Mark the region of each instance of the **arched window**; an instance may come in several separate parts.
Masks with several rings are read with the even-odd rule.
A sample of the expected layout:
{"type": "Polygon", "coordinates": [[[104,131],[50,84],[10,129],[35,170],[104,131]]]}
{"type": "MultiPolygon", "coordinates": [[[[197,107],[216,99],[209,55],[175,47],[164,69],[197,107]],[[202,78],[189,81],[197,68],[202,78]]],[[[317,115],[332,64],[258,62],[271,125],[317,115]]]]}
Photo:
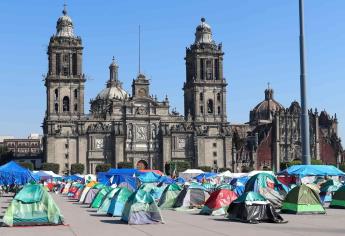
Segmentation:
{"type": "Polygon", "coordinates": [[[221,97],[220,93],[217,93],[217,101],[220,102],[221,98],[221,97]]]}
{"type": "Polygon", "coordinates": [[[78,105],[76,104],[74,104],[74,110],[75,112],[78,111],[78,105]]]}
{"type": "Polygon", "coordinates": [[[63,112],[67,112],[70,111],[70,104],[69,97],[65,96],[63,99],[63,112]]]}
{"type": "Polygon", "coordinates": [[[204,101],[203,100],[204,97],[202,91],[199,95],[200,97],[200,101],[204,101]]]}
{"type": "Polygon", "coordinates": [[[221,107],[219,106],[218,105],[217,110],[218,114],[222,113],[221,112],[221,107]]]}
{"type": "Polygon", "coordinates": [[[76,89],[74,89],[74,98],[78,98],[78,90],[76,89]]]}
{"type": "Polygon", "coordinates": [[[54,109],[57,114],[58,110],[58,103],[55,103],[54,108],[54,109]]]}
{"type": "Polygon", "coordinates": [[[214,110],[213,107],[213,100],[211,99],[209,99],[207,103],[207,112],[211,114],[212,114],[214,110]]]}
{"type": "Polygon", "coordinates": [[[56,89],[54,90],[55,100],[58,100],[58,89],[56,89]]]}

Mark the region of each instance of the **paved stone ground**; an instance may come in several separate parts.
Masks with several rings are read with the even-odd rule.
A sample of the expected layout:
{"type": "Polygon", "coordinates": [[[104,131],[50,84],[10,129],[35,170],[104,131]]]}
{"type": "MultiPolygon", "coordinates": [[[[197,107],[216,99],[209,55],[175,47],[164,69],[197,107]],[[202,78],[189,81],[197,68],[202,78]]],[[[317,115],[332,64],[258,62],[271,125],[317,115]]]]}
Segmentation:
{"type": "MultiPolygon", "coordinates": [[[[263,223],[254,225],[235,222],[231,222],[223,217],[215,217],[198,215],[197,211],[193,212],[186,212],[164,211],[162,213],[166,224],[144,225],[140,225],[132,226],[122,223],[119,218],[97,215],[95,210],[70,200],[63,196],[52,194],[64,216],[66,225],[62,226],[19,227],[7,228],[9,227],[0,227],[0,236],[68,236],[72,235],[85,236],[96,236],[119,235],[137,236],[141,235],[178,236],[190,236],[235,235],[244,236],[248,235],[253,236],[263,235],[268,236],[284,236],[288,235],[305,236],[309,236],[308,234],[315,236],[336,235],[345,235],[345,210],[327,209],[327,215],[283,215],[284,218],[289,221],[287,224],[273,224],[263,223]]],[[[8,197],[0,198],[0,217],[4,214],[7,205],[12,198],[8,197]]]]}

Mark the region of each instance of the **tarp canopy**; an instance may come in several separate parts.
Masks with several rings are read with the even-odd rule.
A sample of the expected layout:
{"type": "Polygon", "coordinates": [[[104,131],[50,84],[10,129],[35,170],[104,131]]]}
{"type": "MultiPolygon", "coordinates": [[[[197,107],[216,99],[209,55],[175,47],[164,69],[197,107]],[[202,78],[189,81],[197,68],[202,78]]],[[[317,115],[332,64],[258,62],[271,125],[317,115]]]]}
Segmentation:
{"type": "Polygon", "coordinates": [[[143,183],[156,183],[160,182],[159,180],[161,176],[153,172],[148,172],[144,173],[141,173],[138,177],[139,180],[143,183]]]}
{"type": "Polygon", "coordinates": [[[194,177],[198,182],[200,182],[204,179],[208,180],[209,179],[215,178],[217,175],[216,173],[210,172],[204,172],[206,173],[202,173],[194,177]]]}
{"type": "Polygon", "coordinates": [[[302,177],[305,176],[340,176],[345,175],[345,173],[340,170],[334,166],[328,165],[294,165],[278,173],[278,175],[290,175],[302,177]]]}
{"type": "Polygon", "coordinates": [[[161,176],[162,176],[165,174],[159,170],[147,169],[149,170],[141,170],[138,172],[143,173],[152,172],[161,176]]]}
{"type": "Polygon", "coordinates": [[[35,181],[35,179],[32,173],[32,172],[13,161],[10,162],[1,166],[0,167],[0,184],[5,185],[17,184],[18,185],[23,185],[31,181],[35,181]]]}
{"type": "Polygon", "coordinates": [[[80,181],[84,182],[84,176],[76,174],[74,175],[72,175],[64,177],[66,180],[71,181],[80,181]]]}
{"type": "Polygon", "coordinates": [[[135,191],[137,188],[137,182],[136,178],[130,175],[114,175],[110,178],[110,182],[111,184],[115,184],[119,187],[125,187],[132,191],[135,191]]]}
{"type": "Polygon", "coordinates": [[[108,170],[105,175],[109,177],[113,176],[114,175],[124,175],[131,176],[138,175],[140,174],[138,170],[136,169],[129,169],[127,168],[119,169],[112,168],[108,170]]]}

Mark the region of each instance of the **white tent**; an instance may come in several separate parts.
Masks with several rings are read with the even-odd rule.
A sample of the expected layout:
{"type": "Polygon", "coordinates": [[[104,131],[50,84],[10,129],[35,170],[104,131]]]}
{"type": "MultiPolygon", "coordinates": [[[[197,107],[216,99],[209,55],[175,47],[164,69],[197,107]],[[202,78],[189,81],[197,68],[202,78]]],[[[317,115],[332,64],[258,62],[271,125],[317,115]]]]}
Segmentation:
{"type": "Polygon", "coordinates": [[[182,172],[179,173],[179,177],[181,177],[185,179],[187,181],[189,181],[194,177],[200,174],[204,173],[205,172],[199,169],[187,169],[186,171],[182,172]]]}
{"type": "Polygon", "coordinates": [[[219,174],[218,175],[218,176],[228,178],[232,178],[233,177],[233,173],[232,173],[228,170],[219,174]]]}

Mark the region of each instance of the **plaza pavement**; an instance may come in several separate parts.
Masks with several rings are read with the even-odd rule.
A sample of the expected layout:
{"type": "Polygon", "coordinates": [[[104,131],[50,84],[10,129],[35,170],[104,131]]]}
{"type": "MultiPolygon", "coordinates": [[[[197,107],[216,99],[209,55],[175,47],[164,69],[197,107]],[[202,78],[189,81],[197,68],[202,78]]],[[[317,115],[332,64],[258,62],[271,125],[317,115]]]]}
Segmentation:
{"type": "MultiPolygon", "coordinates": [[[[190,212],[179,212],[167,210],[162,212],[165,224],[145,225],[128,225],[121,222],[119,218],[97,215],[95,209],[91,209],[84,205],[80,205],[64,196],[51,194],[60,208],[65,220],[65,226],[14,227],[0,227],[0,236],[68,236],[72,235],[85,236],[106,236],[111,235],[122,236],[139,236],[144,235],[167,236],[211,236],[216,235],[247,236],[257,236],[261,235],[270,236],[284,236],[288,235],[303,236],[314,236],[345,235],[345,210],[327,209],[327,215],[281,215],[290,222],[283,224],[275,224],[263,223],[255,225],[229,221],[223,217],[204,216],[198,215],[198,211],[190,212]]],[[[0,216],[2,217],[5,211],[7,205],[12,198],[8,197],[0,198],[0,216]]]]}

